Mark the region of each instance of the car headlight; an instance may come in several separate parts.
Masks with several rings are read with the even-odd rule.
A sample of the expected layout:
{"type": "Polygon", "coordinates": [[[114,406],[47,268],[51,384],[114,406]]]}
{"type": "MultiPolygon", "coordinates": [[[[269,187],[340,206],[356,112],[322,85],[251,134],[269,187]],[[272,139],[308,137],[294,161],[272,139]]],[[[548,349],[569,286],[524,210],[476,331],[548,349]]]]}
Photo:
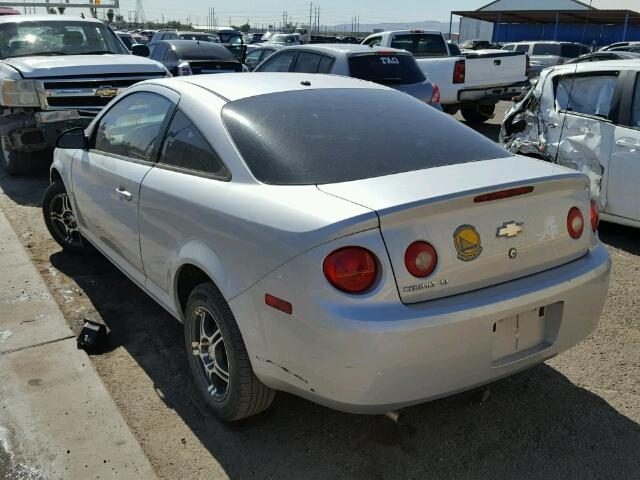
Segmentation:
{"type": "Polygon", "coordinates": [[[40,103],[36,89],[35,82],[32,80],[4,80],[2,84],[2,103],[4,106],[27,107],[33,107],[40,106],[40,103]]]}

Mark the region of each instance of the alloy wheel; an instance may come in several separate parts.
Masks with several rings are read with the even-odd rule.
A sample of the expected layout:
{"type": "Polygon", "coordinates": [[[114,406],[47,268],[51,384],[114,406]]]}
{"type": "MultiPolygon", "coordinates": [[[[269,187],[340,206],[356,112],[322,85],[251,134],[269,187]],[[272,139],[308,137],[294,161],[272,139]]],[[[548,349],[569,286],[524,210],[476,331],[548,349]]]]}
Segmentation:
{"type": "Polygon", "coordinates": [[[82,238],[78,226],[76,218],[71,208],[68,193],[59,193],[53,197],[50,203],[49,216],[52,226],[59,237],[65,243],[73,247],[83,247],[82,238]]]}
{"type": "Polygon", "coordinates": [[[229,365],[227,352],[223,336],[215,317],[209,310],[200,306],[194,310],[191,325],[191,342],[193,355],[199,358],[198,364],[201,378],[205,385],[207,390],[214,400],[221,401],[226,398],[229,388],[229,365]]]}

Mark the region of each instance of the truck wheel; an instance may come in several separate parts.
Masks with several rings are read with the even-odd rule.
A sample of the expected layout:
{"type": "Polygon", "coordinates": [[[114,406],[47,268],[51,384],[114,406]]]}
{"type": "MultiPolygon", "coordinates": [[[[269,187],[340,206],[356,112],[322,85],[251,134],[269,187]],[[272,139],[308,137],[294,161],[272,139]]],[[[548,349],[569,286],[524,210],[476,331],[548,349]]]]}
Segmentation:
{"type": "Polygon", "coordinates": [[[42,203],[42,209],[45,223],[48,230],[55,241],[66,251],[77,253],[88,251],[87,245],[82,237],[80,233],[75,215],[71,208],[70,200],[63,183],[60,179],[49,185],[45,192],[42,203]]]}
{"type": "Polygon", "coordinates": [[[452,116],[456,115],[458,113],[459,109],[458,105],[442,105],[443,111],[448,114],[452,116]]]}
{"type": "Polygon", "coordinates": [[[9,141],[6,136],[2,136],[0,140],[2,155],[2,163],[4,168],[10,175],[15,176],[23,175],[31,170],[34,165],[34,156],[33,152],[26,152],[16,151],[9,148],[9,141]]]}
{"type": "Polygon", "coordinates": [[[195,288],[190,295],[186,306],[184,328],[185,340],[189,362],[197,387],[205,403],[221,420],[228,421],[239,420],[257,414],[269,407],[275,395],[275,391],[261,383],[253,372],[247,351],[239,329],[232,313],[222,295],[212,283],[203,283],[195,288]]]}
{"type": "Polygon", "coordinates": [[[470,107],[462,108],[461,111],[462,115],[467,122],[472,124],[483,123],[492,118],[496,108],[495,103],[491,105],[477,105],[470,107]]]}

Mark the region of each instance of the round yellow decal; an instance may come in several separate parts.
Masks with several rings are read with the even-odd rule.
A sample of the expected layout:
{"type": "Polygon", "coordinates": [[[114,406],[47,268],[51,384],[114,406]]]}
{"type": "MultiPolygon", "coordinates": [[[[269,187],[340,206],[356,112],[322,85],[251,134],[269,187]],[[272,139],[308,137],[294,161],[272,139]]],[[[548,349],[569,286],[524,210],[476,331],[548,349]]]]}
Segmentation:
{"type": "Polygon", "coordinates": [[[455,248],[458,254],[457,258],[463,261],[471,261],[478,257],[482,253],[481,239],[478,232],[474,226],[466,224],[458,227],[453,234],[455,248]]]}

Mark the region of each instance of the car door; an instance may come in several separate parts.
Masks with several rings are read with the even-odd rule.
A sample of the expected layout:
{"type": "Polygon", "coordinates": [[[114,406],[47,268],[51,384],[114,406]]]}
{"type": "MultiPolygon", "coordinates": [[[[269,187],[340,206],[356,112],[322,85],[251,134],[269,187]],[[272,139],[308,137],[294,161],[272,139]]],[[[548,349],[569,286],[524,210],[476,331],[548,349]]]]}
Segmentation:
{"type": "Polygon", "coordinates": [[[82,234],[86,237],[129,276],[140,283],[144,283],[144,273],[141,260],[139,240],[138,211],[140,184],[153,165],[169,118],[177,101],[177,94],[165,88],[148,86],[145,91],[135,91],[123,97],[109,108],[95,123],[90,138],[90,148],[76,157],[72,170],[73,191],[82,234]]]}
{"type": "Polygon", "coordinates": [[[216,212],[217,199],[228,191],[223,188],[230,179],[230,173],[215,150],[191,119],[179,108],[171,120],[157,164],[144,179],[140,195],[140,248],[146,275],[146,288],[162,303],[171,309],[173,297],[172,277],[185,244],[192,242],[205,244],[220,237],[227,238],[223,226],[232,219],[216,212]]]}
{"type": "Polygon", "coordinates": [[[555,104],[548,123],[549,143],[557,146],[556,162],[587,174],[590,178],[591,192],[594,198],[600,198],[601,206],[606,203],[606,181],[603,177],[607,171],[617,115],[617,103],[619,71],[599,71],[565,75],[555,78],[553,84],[555,91],[555,104]]]}
{"type": "Polygon", "coordinates": [[[615,128],[607,181],[607,200],[605,208],[605,213],[631,219],[640,222],[640,74],[634,72],[630,73],[622,99],[621,105],[631,105],[630,109],[624,109],[623,119],[615,128]]]}

